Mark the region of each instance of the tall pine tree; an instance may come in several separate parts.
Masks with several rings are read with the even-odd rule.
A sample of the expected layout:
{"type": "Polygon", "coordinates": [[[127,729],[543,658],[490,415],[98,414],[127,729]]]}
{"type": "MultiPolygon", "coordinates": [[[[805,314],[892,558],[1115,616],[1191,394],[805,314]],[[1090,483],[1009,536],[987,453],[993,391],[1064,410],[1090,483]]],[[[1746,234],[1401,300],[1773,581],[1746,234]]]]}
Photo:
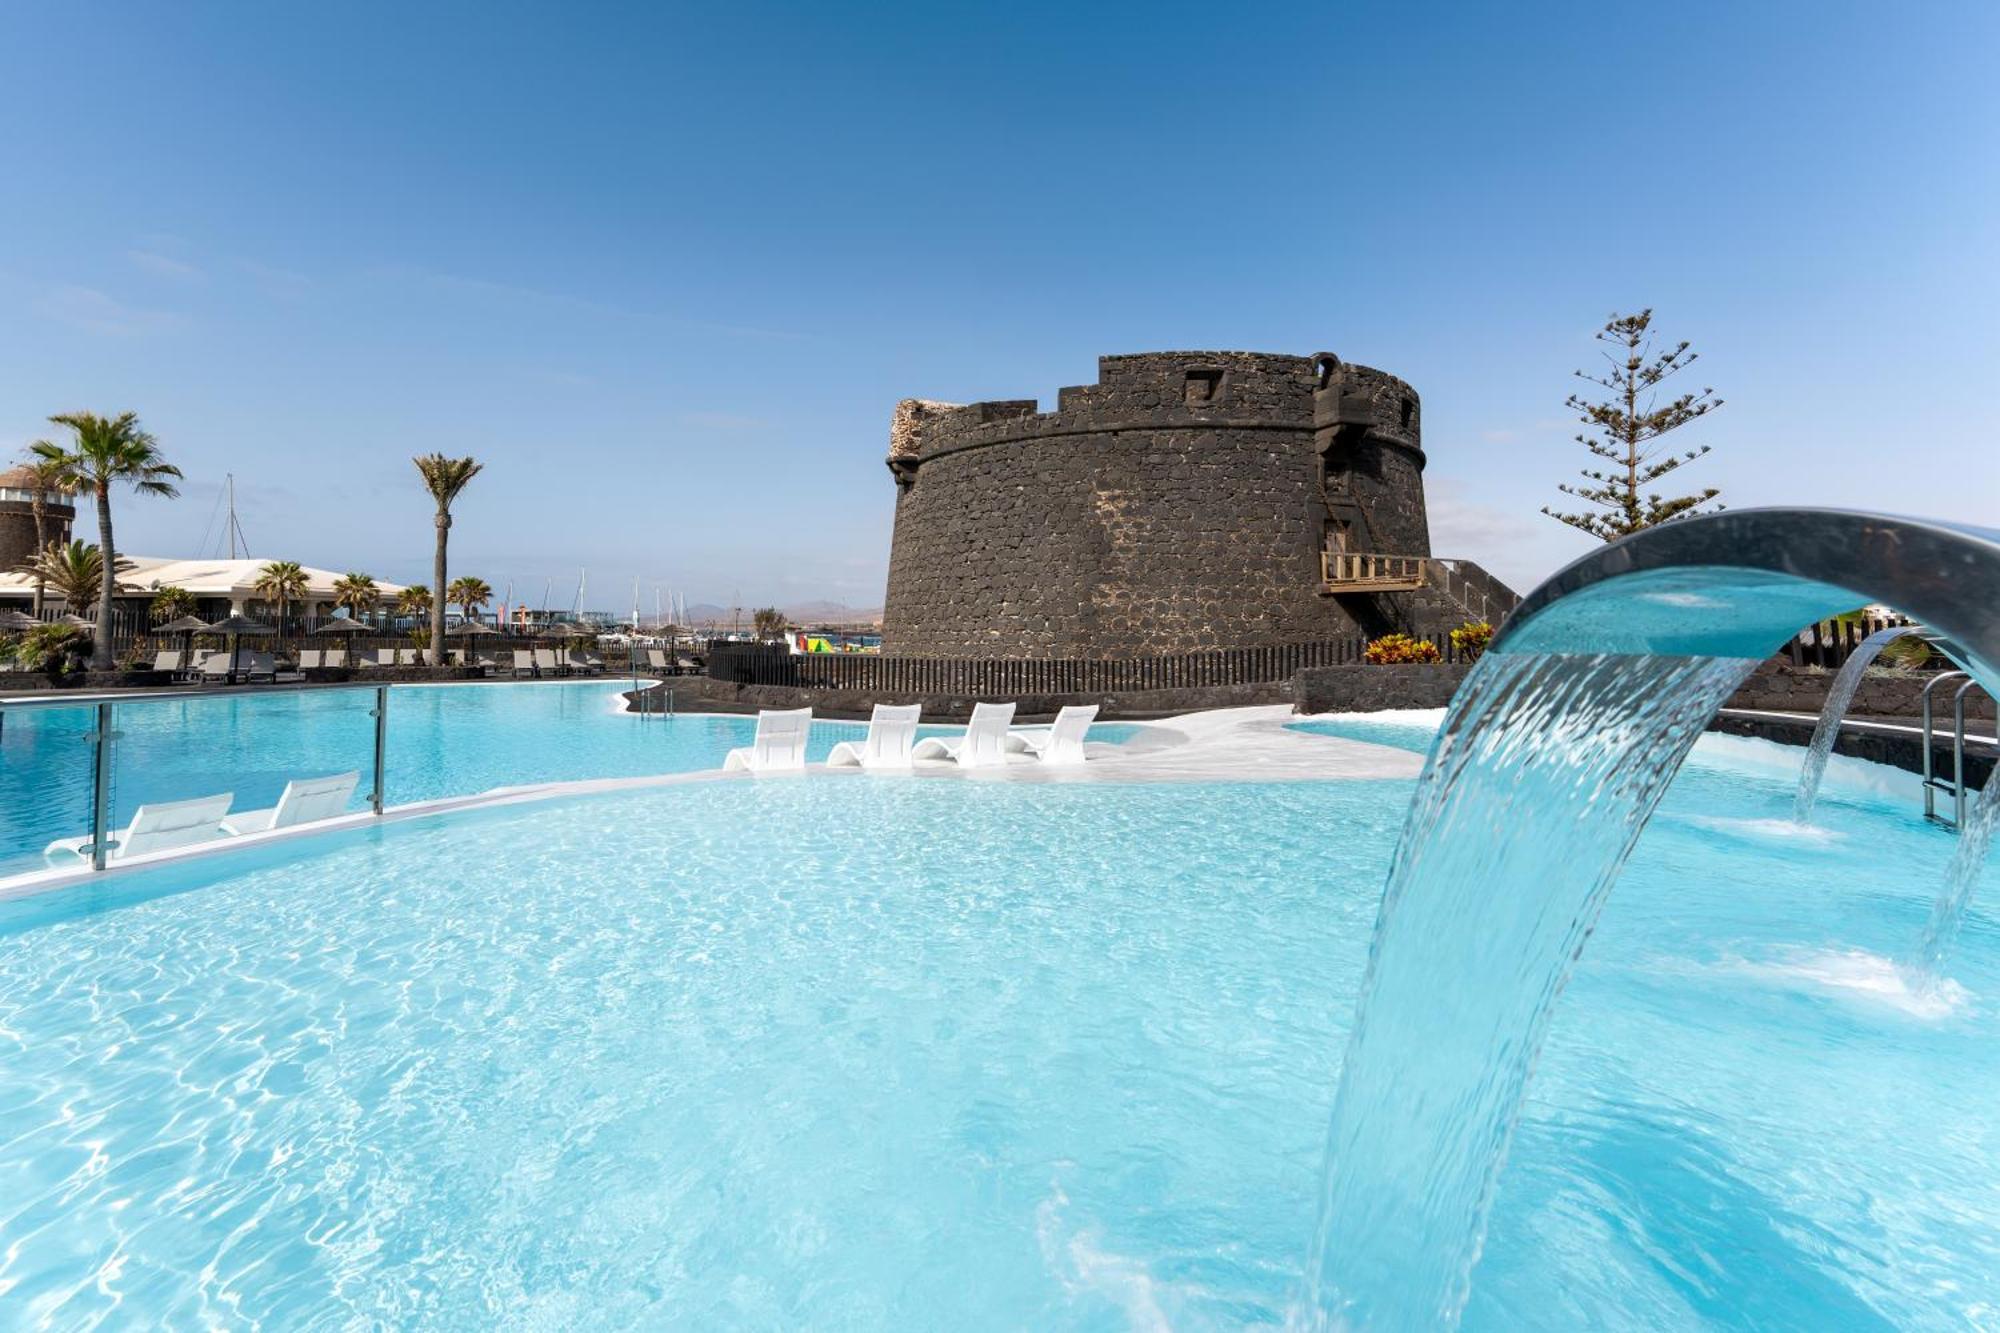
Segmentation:
{"type": "Polygon", "coordinates": [[[1652,310],[1633,315],[1614,315],[1595,337],[1607,346],[1603,353],[1609,369],[1599,376],[1576,370],[1575,375],[1609,392],[1604,401],[1590,401],[1581,394],[1570,395],[1567,404],[1591,430],[1575,437],[1590,453],[1611,465],[1606,470],[1581,469],[1585,485],[1558,485],[1562,492],[1598,508],[1567,514],[1545,507],[1541,512],[1608,542],[1653,526],[1698,513],[1721,492],[1712,487],[1693,494],[1668,497],[1646,490],[1678,468],[1710,452],[1710,445],[1671,454],[1657,441],[1723,405],[1708,387],[1660,402],[1657,387],[1698,359],[1687,341],[1656,353],[1650,333],[1652,310]]]}

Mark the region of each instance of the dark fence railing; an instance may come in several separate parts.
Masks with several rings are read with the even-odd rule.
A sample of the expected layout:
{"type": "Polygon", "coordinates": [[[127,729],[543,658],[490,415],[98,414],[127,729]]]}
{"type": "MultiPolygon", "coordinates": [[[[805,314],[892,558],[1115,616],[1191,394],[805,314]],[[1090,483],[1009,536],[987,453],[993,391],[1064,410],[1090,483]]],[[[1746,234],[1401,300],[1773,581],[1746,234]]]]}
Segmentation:
{"type": "MultiPolygon", "coordinates": [[[[1368,639],[1358,635],[1334,640],[1118,659],[997,659],[904,657],[857,653],[793,654],[780,647],[718,641],[707,646],[708,673],[711,679],[736,684],[913,695],[1010,696],[1115,693],[1280,682],[1302,668],[1361,663],[1368,639]]],[[[1447,632],[1426,634],[1446,661],[1458,660],[1447,632]]]]}
{"type": "MultiPolygon", "coordinates": [[[[285,662],[297,661],[301,650],[342,651],[350,661],[360,649],[380,654],[396,651],[422,652],[423,626],[405,623],[369,624],[359,632],[332,634],[314,633],[331,618],[287,616],[282,634],[241,635],[239,645],[244,652],[274,652],[285,662]]],[[[224,649],[230,645],[227,636],[210,633],[161,633],[145,609],[114,607],[111,622],[113,651],[120,667],[149,667],[157,653],[167,651],[224,649]]],[[[455,656],[468,649],[480,657],[550,648],[561,656],[575,646],[573,640],[560,636],[518,634],[507,630],[497,634],[467,635],[448,628],[445,648],[455,656]]],[[[608,673],[617,674],[631,669],[633,663],[625,645],[600,643],[590,651],[602,660],[608,673]]],[[[61,620],[65,613],[60,604],[44,610],[41,618],[46,624],[61,620]]],[[[17,636],[11,633],[0,636],[0,663],[7,657],[3,646],[17,636]]],[[[641,671],[649,669],[642,649],[638,665],[641,671]]],[[[95,607],[88,607],[85,618],[95,619],[95,607]]],[[[252,617],[275,626],[275,618],[252,617]]]]}
{"type": "MultiPolygon", "coordinates": [[[[1843,665],[1865,639],[1882,629],[1912,624],[1908,618],[1899,616],[1865,617],[1819,622],[1802,631],[1789,642],[1780,654],[1796,666],[1833,669],[1843,665]]],[[[1937,668],[1950,665],[1942,656],[1934,653],[1925,667],[1937,668]]]]}

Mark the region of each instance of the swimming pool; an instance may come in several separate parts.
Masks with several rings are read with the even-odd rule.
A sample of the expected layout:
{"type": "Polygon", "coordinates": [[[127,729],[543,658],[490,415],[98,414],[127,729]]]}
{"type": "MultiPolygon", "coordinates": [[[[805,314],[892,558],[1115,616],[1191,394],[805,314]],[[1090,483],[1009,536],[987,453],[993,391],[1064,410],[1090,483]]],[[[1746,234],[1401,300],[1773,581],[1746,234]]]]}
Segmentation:
{"type": "MultiPolygon", "coordinates": [[[[481,792],[502,786],[719,769],[729,749],[750,743],[756,724],[748,716],[709,714],[639,717],[621,712],[627,681],[493,683],[392,689],[386,767],[387,803],[399,804],[481,792]]],[[[351,807],[365,810],[372,759],[374,691],[304,691],[122,703],[117,707],[112,824],[120,827],[140,804],[232,791],[237,810],[271,806],[291,778],[357,769],[364,775],[351,807]]],[[[0,876],[41,868],[41,850],[52,840],[88,831],[91,790],[91,707],[5,711],[0,723],[0,876]]],[[[826,722],[815,725],[808,758],[821,762],[836,742],[865,735],[865,723],[826,722]]],[[[1089,734],[1092,741],[1120,742],[1137,730],[1129,724],[1098,724],[1089,734]]]]}
{"type": "MultiPolygon", "coordinates": [[[[0,909],[0,1301],[61,1325],[109,1312],[153,1322],[432,1326],[1237,1327],[1282,1323],[1305,1261],[1329,1111],[1382,882],[1411,783],[1040,785],[822,779],[701,784],[410,821],[131,875],[0,909]]],[[[1769,749],[1712,737],[1682,773],[1607,908],[1557,1017],[1499,1193],[1467,1328],[1964,1325],[1991,1321],[2000,1295],[2000,1146],[1993,1143],[2000,939],[1976,910],[1940,999],[1909,996],[1888,965],[1920,932],[1951,838],[1916,821],[1899,778],[1837,760],[1821,829],[1788,825],[1793,780],[1769,749]]]]}

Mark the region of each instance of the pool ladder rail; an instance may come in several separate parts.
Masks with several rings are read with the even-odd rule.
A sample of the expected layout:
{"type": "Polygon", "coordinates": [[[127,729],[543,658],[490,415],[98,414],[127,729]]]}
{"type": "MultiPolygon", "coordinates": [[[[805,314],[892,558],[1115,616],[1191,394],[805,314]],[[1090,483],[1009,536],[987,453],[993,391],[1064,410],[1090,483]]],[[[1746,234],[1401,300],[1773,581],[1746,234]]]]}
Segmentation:
{"type": "Polygon", "coordinates": [[[1964,826],[1970,794],[1965,779],[1966,703],[1968,694],[1976,689],[1986,692],[1979,682],[1963,670],[1952,670],[1939,673],[1925,685],[1921,695],[1922,779],[1925,819],[1955,829],[1964,826]],[[1937,774],[1935,761],[1936,723],[1935,693],[1941,686],[1958,683],[1952,695],[1951,775],[1947,778],[1937,774]],[[1949,794],[1951,801],[1951,814],[1938,814],[1937,799],[1940,793],[1949,794]]]}

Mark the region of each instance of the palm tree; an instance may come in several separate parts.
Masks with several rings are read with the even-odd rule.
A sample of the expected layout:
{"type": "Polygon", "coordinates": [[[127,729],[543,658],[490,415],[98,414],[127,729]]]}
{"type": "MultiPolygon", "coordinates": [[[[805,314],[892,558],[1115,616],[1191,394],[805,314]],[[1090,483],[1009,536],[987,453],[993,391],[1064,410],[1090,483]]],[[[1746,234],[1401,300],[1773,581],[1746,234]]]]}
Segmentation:
{"type": "Polygon", "coordinates": [[[198,602],[193,594],[183,587],[169,585],[156,588],[150,610],[150,619],[156,625],[196,614],[198,602]]]}
{"type": "Polygon", "coordinates": [[[489,584],[482,579],[471,576],[462,576],[452,581],[449,590],[449,601],[460,608],[464,619],[472,620],[476,609],[487,605],[492,600],[492,590],[489,584]]]}
{"type": "Polygon", "coordinates": [[[335,607],[346,609],[356,620],[362,620],[381,602],[381,593],[375,579],[366,573],[350,572],[335,580],[333,587],[335,607]]]}
{"type": "MultiPolygon", "coordinates": [[[[19,568],[19,572],[30,574],[64,600],[72,613],[96,599],[105,579],[100,547],[78,540],[67,542],[52,542],[19,568]]],[[[131,570],[131,561],[119,557],[114,574],[131,570]]]]}
{"type": "Polygon", "coordinates": [[[279,648],[283,647],[286,618],[289,605],[304,600],[308,590],[308,579],[301,565],[294,561],[275,561],[264,564],[258,571],[253,590],[267,602],[275,602],[277,609],[277,625],[279,648]]]}
{"type": "Polygon", "coordinates": [[[102,570],[92,660],[93,669],[109,670],[114,663],[111,629],[115,558],[110,502],[111,484],[123,480],[139,493],[171,498],[179,493],[172,483],[182,478],[181,470],[165,461],[154,438],[140,428],[136,414],[128,411],[110,419],[87,412],[56,414],[49,421],[72,430],[73,439],[68,447],[41,440],[30,446],[31,453],[52,465],[61,485],[76,493],[91,492],[96,500],[100,550],[114,553],[114,557],[102,570]]]}
{"type": "MultiPolygon", "coordinates": [[[[60,453],[58,448],[46,441],[38,441],[30,446],[23,463],[31,478],[30,504],[34,531],[34,549],[38,552],[46,549],[50,541],[46,530],[48,501],[53,496],[63,496],[70,493],[63,479],[64,470],[58,462],[40,451],[44,448],[60,453]]],[[[33,614],[39,618],[45,604],[45,582],[37,576],[33,598],[33,614]]]]}
{"type": "Polygon", "coordinates": [[[436,504],[433,582],[435,593],[431,609],[430,655],[432,664],[441,670],[447,660],[443,645],[445,612],[448,599],[447,574],[447,550],[451,505],[463,489],[483,468],[474,458],[452,459],[438,453],[416,457],[413,461],[436,504]]]}
{"type": "Polygon", "coordinates": [[[396,595],[395,602],[395,611],[400,616],[416,617],[428,615],[432,608],[433,597],[430,588],[424,585],[409,585],[396,595]]]}

